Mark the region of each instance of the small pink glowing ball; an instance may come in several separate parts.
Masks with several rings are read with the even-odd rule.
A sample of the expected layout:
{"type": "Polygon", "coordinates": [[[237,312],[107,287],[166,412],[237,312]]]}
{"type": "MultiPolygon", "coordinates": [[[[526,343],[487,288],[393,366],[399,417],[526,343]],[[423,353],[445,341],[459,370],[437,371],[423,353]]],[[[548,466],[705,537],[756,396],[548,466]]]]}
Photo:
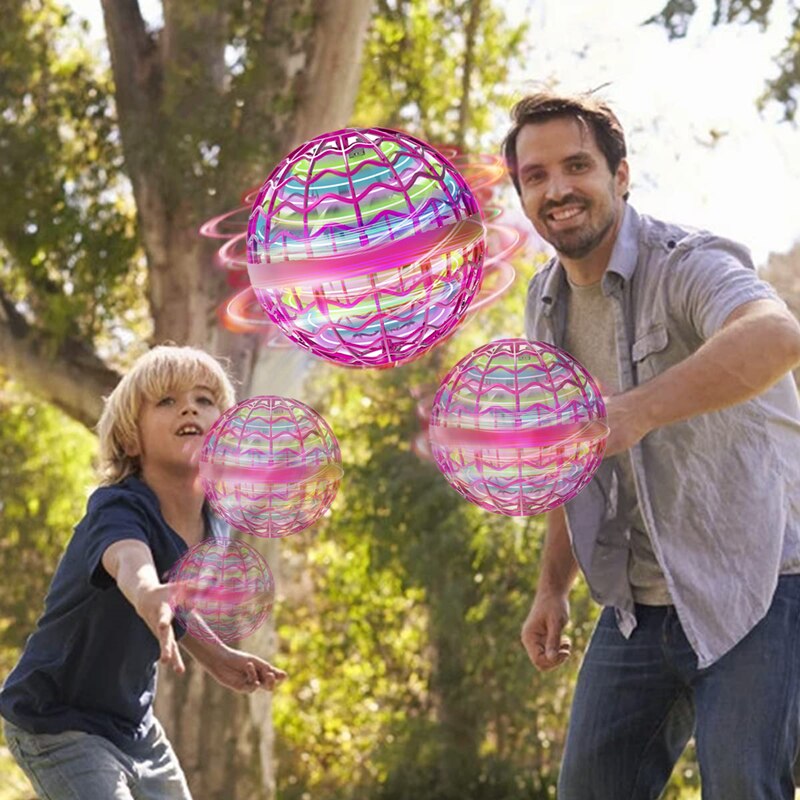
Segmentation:
{"type": "Polygon", "coordinates": [[[187,551],[168,573],[171,586],[170,605],[175,616],[191,635],[205,641],[213,641],[217,638],[227,643],[245,638],[259,628],[269,617],[273,609],[275,587],[272,573],[265,559],[253,548],[242,541],[231,539],[218,540],[206,539],[187,551]]]}
{"type": "Polygon", "coordinates": [[[548,344],[520,339],[502,339],[482,346],[458,362],[445,377],[434,399],[429,434],[433,457],[450,485],[468,500],[489,511],[512,516],[532,516],[555,508],[577,495],[587,485],[602,460],[608,434],[605,407],[598,387],[588,372],[565,351],[548,344]]]}
{"type": "Polygon", "coordinates": [[[340,447],[327,422],[313,409],[298,400],[276,396],[257,396],[242,402],[223,413],[207,433],[200,455],[199,473],[206,496],[214,511],[237,529],[257,536],[275,538],[293,534],[313,524],[330,506],[336,495],[342,473],[340,447]]]}
{"type": "Polygon", "coordinates": [[[316,137],[297,148],[277,165],[257,195],[249,221],[247,236],[248,271],[255,295],[271,320],[294,342],[318,356],[341,365],[359,367],[384,367],[406,362],[424,353],[446,336],[462,321],[480,285],[485,249],[485,232],[480,208],[469,186],[448,160],[424,142],[409,135],[386,129],[343,129],[316,137]]]}

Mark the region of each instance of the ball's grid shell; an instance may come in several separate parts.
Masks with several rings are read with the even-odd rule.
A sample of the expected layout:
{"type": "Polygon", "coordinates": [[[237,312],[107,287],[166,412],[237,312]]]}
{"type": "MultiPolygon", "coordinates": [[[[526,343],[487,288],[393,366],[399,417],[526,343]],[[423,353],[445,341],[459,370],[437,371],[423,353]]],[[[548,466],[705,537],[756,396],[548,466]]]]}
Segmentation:
{"type": "Polygon", "coordinates": [[[200,468],[201,480],[211,507],[237,529],[260,536],[277,537],[289,535],[313,524],[329,507],[336,495],[341,475],[341,454],[336,438],[325,420],[307,405],[296,400],[275,396],[262,396],[249,399],[226,411],[209,430],[201,454],[200,468]]]}
{"type": "Polygon", "coordinates": [[[320,356],[348,366],[387,366],[412,359],[446,336],[460,322],[479,287],[485,247],[485,235],[479,207],[465,181],[443,156],[416,138],[387,129],[345,130],[318,137],[294,151],[277,167],[258,194],[248,228],[248,264],[255,295],[273,322],[295,343],[320,356]]]}
{"type": "Polygon", "coordinates": [[[275,588],[273,575],[266,561],[255,549],[240,540],[228,539],[215,540],[207,539],[187,551],[171,569],[168,579],[175,590],[170,602],[174,615],[190,634],[205,641],[213,641],[218,638],[227,643],[247,637],[262,625],[272,612],[275,588]]]}
{"type": "Polygon", "coordinates": [[[466,356],[448,373],[436,395],[431,416],[431,450],[447,481],[463,496],[488,510],[511,515],[531,515],[555,508],[578,493],[592,477],[602,458],[608,431],[604,422],[606,410],[598,389],[588,372],[565,352],[546,343],[509,339],[490,343],[466,356]]]}

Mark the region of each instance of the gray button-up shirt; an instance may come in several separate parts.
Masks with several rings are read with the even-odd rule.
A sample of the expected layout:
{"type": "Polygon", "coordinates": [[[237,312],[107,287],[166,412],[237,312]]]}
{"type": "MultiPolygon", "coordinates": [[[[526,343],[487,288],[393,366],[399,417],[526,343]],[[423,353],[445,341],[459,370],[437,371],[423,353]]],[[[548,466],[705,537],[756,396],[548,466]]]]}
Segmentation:
{"type": "MultiPolygon", "coordinates": [[[[698,655],[698,667],[708,666],[737,644],[768,611],[780,573],[800,572],[800,403],[793,377],[788,373],[772,387],[752,400],[655,429],[631,450],[637,496],[646,528],[687,638],[698,655]]],[[[614,308],[619,376],[623,391],[647,381],[691,355],[717,331],[735,308],[754,299],[779,299],[772,287],[758,278],[748,251],[734,241],[641,216],[628,205],[601,287],[614,308]]],[[[628,580],[629,534],[623,514],[617,514],[617,488],[614,468],[604,461],[590,483],[565,508],[574,552],[596,602],[614,607],[621,632],[628,638],[636,626],[635,609],[628,580]]],[[[555,257],[529,282],[525,327],[527,337],[564,347],[566,283],[564,269],[555,257]]]]}

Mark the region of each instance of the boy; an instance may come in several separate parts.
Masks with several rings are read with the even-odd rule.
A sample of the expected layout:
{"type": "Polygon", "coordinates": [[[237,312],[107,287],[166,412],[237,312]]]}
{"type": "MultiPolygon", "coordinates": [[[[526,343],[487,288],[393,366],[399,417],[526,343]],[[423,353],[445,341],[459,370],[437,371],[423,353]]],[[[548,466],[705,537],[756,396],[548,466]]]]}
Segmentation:
{"type": "MultiPolygon", "coordinates": [[[[45,611],[0,694],[0,707],[9,748],[42,798],[93,800],[172,799],[191,800],[186,780],[173,751],[153,713],[157,660],[183,674],[185,667],[176,641],[185,631],[174,619],[168,602],[167,571],[190,547],[219,531],[220,521],[210,514],[197,480],[198,451],[211,424],[235,401],[231,382],[217,361],[202,351],[188,347],[159,346],[142,357],[108,397],[99,424],[101,485],[89,498],[87,513],[76,529],[58,566],[45,601],[45,611]]],[[[270,690],[287,675],[260,658],[214,643],[204,642],[187,635],[181,643],[218,682],[236,691],[270,690]]]]}

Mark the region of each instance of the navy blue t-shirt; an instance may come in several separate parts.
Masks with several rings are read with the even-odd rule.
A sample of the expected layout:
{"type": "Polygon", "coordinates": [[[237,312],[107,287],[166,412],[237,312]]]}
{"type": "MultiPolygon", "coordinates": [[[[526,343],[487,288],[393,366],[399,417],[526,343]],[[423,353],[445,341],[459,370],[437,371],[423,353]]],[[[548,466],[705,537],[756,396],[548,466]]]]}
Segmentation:
{"type": "MultiPolygon", "coordinates": [[[[45,609],[33,634],[28,638],[22,655],[0,692],[0,715],[30,733],[58,733],[72,729],[101,735],[119,745],[145,737],[153,722],[152,706],[156,683],[156,663],[160,654],[158,642],[102,565],[101,556],[112,543],[124,539],[139,539],[150,547],[158,574],[163,579],[176,560],[188,550],[184,540],[164,521],[156,494],[140,479],[132,476],[113,486],[100,487],[89,497],[87,513],[76,527],[57,568],[45,600],[45,609]]],[[[206,511],[207,532],[221,522],[206,511]]],[[[174,622],[175,634],[182,636],[185,630],[174,622]]]]}

